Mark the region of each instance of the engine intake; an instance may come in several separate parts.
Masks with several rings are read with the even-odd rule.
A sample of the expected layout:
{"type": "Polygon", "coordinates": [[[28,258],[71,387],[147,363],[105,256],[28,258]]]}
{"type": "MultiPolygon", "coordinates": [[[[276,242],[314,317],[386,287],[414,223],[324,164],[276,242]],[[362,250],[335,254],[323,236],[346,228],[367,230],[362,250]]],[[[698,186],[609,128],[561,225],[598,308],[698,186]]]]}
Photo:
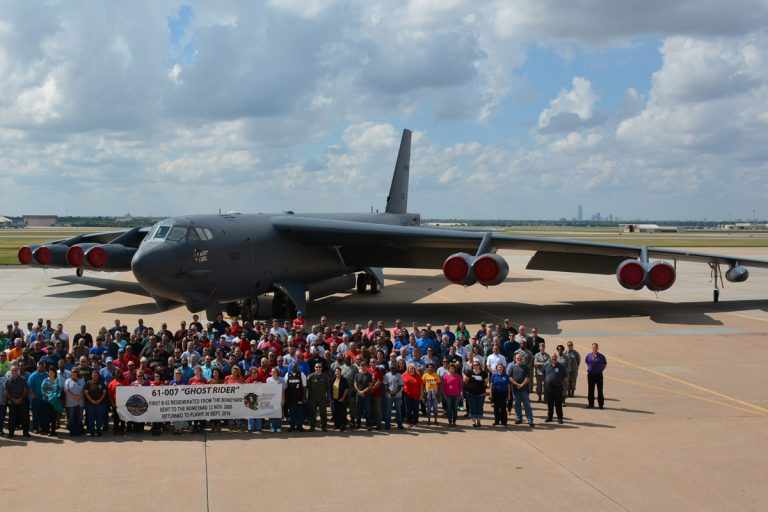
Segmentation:
{"type": "Polygon", "coordinates": [[[473,273],[479,283],[485,286],[494,286],[503,282],[506,278],[508,274],[509,268],[506,260],[497,254],[488,253],[480,256],[475,259],[472,268],[473,273]]]}
{"type": "Polygon", "coordinates": [[[622,262],[618,267],[616,272],[617,280],[622,287],[632,290],[640,290],[645,286],[646,276],[646,269],[640,260],[630,259],[622,262]]]}
{"type": "Polygon", "coordinates": [[[453,283],[468,286],[474,284],[477,280],[473,272],[473,268],[474,257],[466,253],[456,253],[446,258],[442,267],[443,273],[447,280],[453,283]]]}
{"type": "Polygon", "coordinates": [[[747,281],[749,277],[749,272],[747,268],[743,266],[739,265],[734,265],[726,272],[725,276],[728,281],[738,283],[747,281]]]}

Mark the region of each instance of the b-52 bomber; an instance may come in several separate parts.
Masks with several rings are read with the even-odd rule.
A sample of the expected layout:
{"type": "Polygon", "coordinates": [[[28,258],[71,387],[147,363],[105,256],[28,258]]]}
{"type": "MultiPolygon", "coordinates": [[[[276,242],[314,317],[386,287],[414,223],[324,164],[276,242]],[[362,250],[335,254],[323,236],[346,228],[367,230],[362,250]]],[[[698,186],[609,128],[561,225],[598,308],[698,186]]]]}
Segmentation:
{"type": "Polygon", "coordinates": [[[384,283],[384,267],[441,269],[448,282],[463,285],[497,286],[507,278],[509,266],[497,249],[534,250],[527,269],[615,275],[619,285],[628,290],[649,289],[660,293],[675,285],[677,260],[701,262],[711,267],[714,277],[713,299],[717,303],[723,278],[730,282],[745,282],[749,276],[748,267],[768,268],[768,261],[686,251],[589,242],[420,226],[420,215],[407,211],[410,165],[411,131],[404,129],[384,213],[356,214],[300,214],[289,211],[275,214],[248,214],[188,215],[165,219],[152,226],[100,233],[84,234],[65,240],[19,248],[18,257],[21,264],[45,267],[73,267],[80,277],[84,271],[132,271],[139,284],[163,309],[174,303],[183,303],[191,313],[205,310],[210,319],[225,309],[229,313],[254,315],[259,295],[272,293],[273,316],[286,316],[296,310],[306,310],[309,302],[328,295],[355,289],[359,293],[380,293],[384,283]]]}

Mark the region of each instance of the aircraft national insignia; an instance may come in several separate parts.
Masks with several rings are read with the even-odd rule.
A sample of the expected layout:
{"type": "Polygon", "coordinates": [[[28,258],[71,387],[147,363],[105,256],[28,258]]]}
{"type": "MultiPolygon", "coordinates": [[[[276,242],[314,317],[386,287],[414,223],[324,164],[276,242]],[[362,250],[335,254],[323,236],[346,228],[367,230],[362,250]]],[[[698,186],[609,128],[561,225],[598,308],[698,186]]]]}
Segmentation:
{"type": "Polygon", "coordinates": [[[204,263],[208,261],[208,249],[193,249],[193,259],[195,263],[204,263]]]}

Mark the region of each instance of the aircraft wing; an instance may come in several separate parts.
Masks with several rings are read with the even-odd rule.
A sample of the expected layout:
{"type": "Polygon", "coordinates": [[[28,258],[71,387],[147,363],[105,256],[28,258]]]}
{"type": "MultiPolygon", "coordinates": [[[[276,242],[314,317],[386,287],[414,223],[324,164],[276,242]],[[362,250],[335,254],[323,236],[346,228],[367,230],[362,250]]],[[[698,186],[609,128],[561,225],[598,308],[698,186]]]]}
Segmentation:
{"type": "MultiPolygon", "coordinates": [[[[456,252],[475,253],[487,232],[381,224],[286,215],[273,217],[273,227],[282,234],[308,244],[324,245],[337,250],[348,266],[358,267],[440,268],[447,257],[456,252]]],[[[613,274],[623,259],[640,257],[643,247],[597,243],[585,241],[507,235],[491,233],[490,248],[528,250],[536,252],[527,265],[528,269],[603,274],[613,274]]],[[[649,258],[687,261],[768,268],[768,261],[670,249],[647,248],[649,258]]]]}

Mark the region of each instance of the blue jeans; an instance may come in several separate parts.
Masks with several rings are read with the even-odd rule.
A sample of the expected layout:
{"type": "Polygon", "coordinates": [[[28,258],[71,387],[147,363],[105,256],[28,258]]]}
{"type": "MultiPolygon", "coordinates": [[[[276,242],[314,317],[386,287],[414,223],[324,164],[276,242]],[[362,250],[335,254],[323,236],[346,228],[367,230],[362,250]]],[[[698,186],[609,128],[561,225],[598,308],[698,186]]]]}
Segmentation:
{"type": "Polygon", "coordinates": [[[75,406],[66,408],[67,416],[67,425],[71,436],[79,436],[83,434],[83,429],[82,406],[75,406]]]}
{"type": "Polygon", "coordinates": [[[384,407],[384,417],[385,427],[390,430],[391,426],[392,411],[394,406],[395,412],[395,417],[398,428],[402,428],[403,424],[402,405],[402,397],[394,397],[386,395],[384,399],[385,406],[384,407]]]}
{"type": "Polygon", "coordinates": [[[483,408],[485,396],[484,394],[468,394],[469,406],[469,411],[471,419],[481,419],[483,416],[483,408]]]}
{"type": "Polygon", "coordinates": [[[437,394],[432,391],[426,393],[425,399],[426,409],[426,415],[429,417],[437,417],[438,413],[438,407],[437,394]]]}
{"type": "Polygon", "coordinates": [[[30,400],[32,419],[31,428],[35,431],[44,431],[48,424],[47,411],[47,404],[42,398],[35,398],[30,400]]]}
{"type": "Polygon", "coordinates": [[[527,387],[522,389],[513,388],[513,394],[515,413],[517,421],[522,421],[522,409],[524,406],[527,420],[529,424],[533,424],[533,415],[529,397],[529,392],[527,387]]]}

